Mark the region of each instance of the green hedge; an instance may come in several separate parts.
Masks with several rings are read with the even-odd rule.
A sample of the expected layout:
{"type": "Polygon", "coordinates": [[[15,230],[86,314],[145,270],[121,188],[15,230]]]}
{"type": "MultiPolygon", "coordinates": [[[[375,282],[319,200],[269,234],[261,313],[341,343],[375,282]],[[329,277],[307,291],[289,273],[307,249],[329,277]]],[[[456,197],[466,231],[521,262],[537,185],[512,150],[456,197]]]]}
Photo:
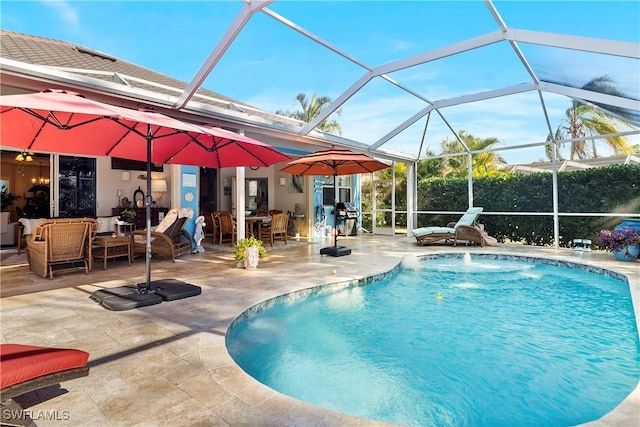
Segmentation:
{"type": "MultiPolygon", "coordinates": [[[[613,165],[605,167],[558,173],[559,213],[594,212],[598,213],[623,212],[640,213],[640,165],[613,165]]],[[[553,200],[552,173],[521,174],[520,173],[474,179],[474,205],[483,207],[485,211],[498,212],[553,212],[553,200]]],[[[553,216],[491,215],[481,217],[480,221],[484,224],[487,231],[501,241],[507,240],[538,245],[553,245],[553,216]]],[[[466,211],[468,203],[466,179],[427,178],[418,181],[418,210],[466,211]]],[[[574,238],[590,238],[595,242],[598,231],[603,228],[611,228],[620,222],[621,217],[561,217],[559,221],[561,246],[568,246],[574,238]]],[[[433,225],[445,225],[450,221],[458,220],[459,216],[418,214],[418,227],[433,225]]]]}

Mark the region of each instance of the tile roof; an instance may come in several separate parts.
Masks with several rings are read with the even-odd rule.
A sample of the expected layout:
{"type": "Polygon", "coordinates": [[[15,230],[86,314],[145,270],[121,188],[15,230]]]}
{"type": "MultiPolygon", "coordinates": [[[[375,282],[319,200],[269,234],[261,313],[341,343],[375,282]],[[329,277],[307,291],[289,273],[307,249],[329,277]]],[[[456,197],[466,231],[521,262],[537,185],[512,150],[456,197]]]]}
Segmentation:
{"type": "MultiPolygon", "coordinates": [[[[0,57],[29,64],[51,67],[56,69],[91,78],[123,84],[131,88],[147,90],[177,98],[187,86],[185,82],[118,58],[86,47],[63,41],[4,30],[0,28],[0,57]]],[[[260,110],[257,108],[206,89],[200,88],[193,97],[194,101],[238,112],[247,112],[271,120],[295,126],[299,121],[260,110]]]]}
{"type": "MultiPolygon", "coordinates": [[[[107,54],[86,47],[63,41],[0,29],[0,58],[45,67],[83,77],[123,85],[123,92],[129,89],[153,93],[176,100],[187,86],[187,83],[171,77],[107,54]]],[[[277,133],[283,140],[289,139],[304,144],[327,143],[356,148],[363,144],[314,129],[313,135],[300,135],[299,131],[308,125],[303,121],[266,111],[206,89],[200,88],[191,100],[199,104],[188,104],[189,113],[197,115],[206,122],[212,119],[220,126],[232,128],[240,122],[247,124],[254,129],[270,130],[277,133]],[[204,111],[206,106],[214,107],[204,111]]],[[[381,157],[398,156],[381,152],[381,157]]],[[[171,105],[164,106],[172,109],[171,105]]],[[[399,157],[406,158],[406,154],[399,157]]]]}

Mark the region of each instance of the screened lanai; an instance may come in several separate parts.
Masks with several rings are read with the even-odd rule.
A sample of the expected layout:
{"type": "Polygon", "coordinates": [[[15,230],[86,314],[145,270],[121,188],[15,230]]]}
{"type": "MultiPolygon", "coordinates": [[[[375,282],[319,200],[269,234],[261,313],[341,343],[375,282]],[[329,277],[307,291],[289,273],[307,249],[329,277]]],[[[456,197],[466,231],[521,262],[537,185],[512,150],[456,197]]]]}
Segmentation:
{"type": "MultiPolygon", "coordinates": [[[[504,163],[528,163],[545,159],[545,147],[550,141],[557,147],[547,159],[555,176],[564,146],[589,141],[596,157],[628,154],[589,134],[560,134],[556,131],[566,122],[565,112],[574,102],[587,105],[620,121],[616,132],[602,132],[608,137],[625,137],[638,153],[640,114],[640,51],[638,43],[638,5],[629,3],[582,2],[574,4],[572,10],[583,9],[579,19],[562,18],[566,5],[556,2],[422,2],[402,3],[402,8],[393,2],[314,3],[311,9],[289,2],[248,3],[211,53],[176,104],[180,108],[200,84],[215,88],[235,65],[232,58],[242,56],[244,64],[261,64],[267,56],[286,59],[287,68],[255,69],[244,89],[260,95],[250,103],[267,109],[276,107],[265,94],[281,90],[289,79],[295,79],[303,87],[313,89],[325,87],[333,102],[298,132],[306,136],[325,120],[340,122],[340,135],[350,140],[345,144],[386,158],[407,160],[407,203],[396,206],[394,197],[381,208],[388,227],[378,227],[394,233],[396,218],[410,230],[416,223],[416,212],[448,210],[443,206],[418,206],[415,179],[419,179],[415,162],[435,156],[443,140],[457,141],[460,152],[468,157],[468,204],[474,205],[471,154],[480,154],[458,137],[461,130],[480,138],[495,138],[500,142],[491,149],[499,151],[504,163]],[[257,38],[258,31],[281,36],[291,48],[274,50],[275,37],[257,38]],[[351,23],[346,27],[333,22],[332,16],[348,15],[351,23]],[[410,33],[398,30],[409,27],[410,33]]],[[[376,210],[376,190],[398,189],[395,172],[390,179],[373,181],[371,187],[372,209],[376,210]]],[[[557,182],[555,178],[547,196],[555,198],[552,212],[556,247],[558,243],[559,223],[557,182]]],[[[638,214],[638,206],[631,206],[629,214],[638,214]]]]}
{"type": "MultiPolygon", "coordinates": [[[[104,5],[99,15],[90,3],[70,3],[84,25],[116,19],[124,25],[100,28],[100,36],[85,43],[97,51],[112,52],[121,44],[128,48],[117,55],[188,83],[158,100],[177,113],[202,114],[198,91],[205,88],[231,100],[225,122],[311,144],[345,146],[395,163],[406,163],[406,172],[382,178],[370,177],[374,188],[395,192],[400,188],[394,180],[406,180],[406,195],[383,206],[372,202],[368,215],[375,229],[379,209],[387,220],[373,231],[381,233],[409,232],[418,223],[418,216],[448,211],[448,207],[418,204],[419,161],[463,155],[471,167],[472,156],[488,151],[498,152],[504,165],[550,162],[555,177],[558,162],[569,158],[571,143],[582,142],[601,158],[639,153],[640,137],[640,4],[636,2],[546,2],[478,1],[456,2],[344,2],[235,1],[229,2],[163,2],[153,19],[140,19],[128,2],[104,5]],[[624,137],[632,152],[619,153],[605,140],[589,134],[570,136],[556,132],[566,121],[566,111],[576,101],[618,120],[616,131],[604,137],[624,137]],[[311,121],[265,119],[260,113],[286,113],[298,109],[295,98],[298,93],[330,97],[331,102],[311,121]],[[461,130],[477,138],[495,138],[498,142],[488,150],[475,150],[459,137],[461,130]],[[329,134],[318,129],[319,123],[336,120],[341,130],[329,134]],[[458,148],[459,152],[442,150],[445,139],[458,148]],[[558,149],[544,150],[550,142],[558,149]]],[[[559,215],[556,179],[548,193],[553,209],[535,213],[553,218],[557,246],[559,215]]],[[[638,207],[630,206],[627,211],[568,213],[603,216],[638,216],[638,207]]],[[[30,19],[44,18],[51,10],[41,5],[30,8],[30,19]]],[[[474,205],[474,179],[468,167],[468,205],[474,205]]],[[[69,40],[63,28],[52,29],[43,36],[69,40]]],[[[135,89],[141,83],[125,75],[116,76],[135,89]]],[[[9,2],[4,11],[5,16],[18,6],[9,2]]],[[[484,215],[505,215],[488,209],[484,215]]]]}

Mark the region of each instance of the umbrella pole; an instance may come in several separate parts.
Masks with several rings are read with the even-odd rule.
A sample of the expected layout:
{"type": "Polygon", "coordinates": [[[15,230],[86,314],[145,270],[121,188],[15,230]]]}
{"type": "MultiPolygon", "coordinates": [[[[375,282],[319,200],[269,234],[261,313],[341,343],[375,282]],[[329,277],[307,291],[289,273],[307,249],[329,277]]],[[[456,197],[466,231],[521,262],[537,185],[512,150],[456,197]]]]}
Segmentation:
{"type": "Polygon", "coordinates": [[[151,166],[152,144],[152,136],[151,125],[147,124],[147,153],[146,176],[146,193],[145,198],[146,230],[146,261],[145,265],[146,273],[145,290],[148,292],[152,291],[151,286],[151,209],[151,166]]]}
{"type": "Polygon", "coordinates": [[[347,255],[351,254],[351,249],[344,247],[338,246],[338,238],[337,219],[338,215],[337,212],[338,196],[337,175],[337,171],[334,165],[334,225],[333,229],[334,235],[334,245],[323,248],[319,251],[321,255],[328,255],[336,257],[347,255]]]}
{"type": "Polygon", "coordinates": [[[336,171],[334,166],[334,247],[338,247],[338,238],[337,217],[337,203],[338,197],[337,176],[336,171]]]}

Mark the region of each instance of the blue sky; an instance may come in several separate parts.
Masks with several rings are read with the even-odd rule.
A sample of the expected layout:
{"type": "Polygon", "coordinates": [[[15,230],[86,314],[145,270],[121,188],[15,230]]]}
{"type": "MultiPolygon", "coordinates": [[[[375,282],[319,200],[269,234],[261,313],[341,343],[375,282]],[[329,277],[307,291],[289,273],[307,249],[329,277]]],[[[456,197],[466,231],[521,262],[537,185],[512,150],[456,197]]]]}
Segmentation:
{"type": "MultiPolygon", "coordinates": [[[[95,49],[185,81],[190,81],[243,6],[242,1],[107,1],[3,1],[1,7],[1,24],[4,29],[67,41],[95,49]]],[[[286,1],[278,0],[268,8],[373,67],[495,31],[499,28],[482,1],[414,1],[372,2],[286,1]]],[[[300,92],[327,95],[335,99],[364,73],[363,69],[322,48],[263,14],[257,14],[250,21],[204,84],[206,88],[268,111],[297,109],[293,99],[300,92]]],[[[640,2],[556,1],[496,1],[495,5],[508,27],[634,42],[640,42],[640,2]]],[[[433,100],[510,86],[529,81],[528,76],[507,45],[503,43],[393,73],[393,78],[433,100]]],[[[454,129],[464,129],[478,137],[498,137],[506,147],[543,141],[546,134],[540,102],[535,92],[444,109],[443,113],[454,129]]],[[[342,115],[337,118],[343,129],[343,136],[372,144],[424,106],[423,102],[383,81],[373,81],[342,107],[342,115]]],[[[549,79],[570,79],[573,84],[582,85],[594,76],[611,73],[619,86],[633,92],[638,90],[639,60],[612,63],[610,59],[529,45],[521,47],[538,72],[549,79]]],[[[424,130],[424,118],[383,146],[392,150],[417,154],[424,130]]],[[[451,134],[439,117],[431,116],[424,144],[437,154],[441,140],[451,134]]],[[[560,95],[545,98],[553,127],[558,124],[570,101],[560,95]]],[[[542,157],[542,148],[504,151],[502,155],[510,162],[532,161],[542,157]]]]}

